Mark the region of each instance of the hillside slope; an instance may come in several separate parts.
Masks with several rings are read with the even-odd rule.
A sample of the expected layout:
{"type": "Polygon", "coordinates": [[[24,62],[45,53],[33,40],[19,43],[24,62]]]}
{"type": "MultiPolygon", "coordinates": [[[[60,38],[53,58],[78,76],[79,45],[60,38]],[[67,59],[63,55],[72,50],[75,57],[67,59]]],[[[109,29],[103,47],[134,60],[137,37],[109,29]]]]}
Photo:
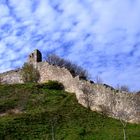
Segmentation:
{"type": "MultiPolygon", "coordinates": [[[[0,140],[16,140],[20,139],[25,140],[52,140],[53,138],[56,140],[123,140],[123,129],[122,125],[119,120],[112,119],[105,116],[89,110],[85,108],[78,104],[76,98],[74,94],[68,93],[62,90],[50,89],[44,84],[43,85],[39,84],[18,84],[14,85],[0,85],[0,140]]],[[[126,130],[127,140],[140,140],[140,125],[131,124],[127,124],[126,130]]]]}

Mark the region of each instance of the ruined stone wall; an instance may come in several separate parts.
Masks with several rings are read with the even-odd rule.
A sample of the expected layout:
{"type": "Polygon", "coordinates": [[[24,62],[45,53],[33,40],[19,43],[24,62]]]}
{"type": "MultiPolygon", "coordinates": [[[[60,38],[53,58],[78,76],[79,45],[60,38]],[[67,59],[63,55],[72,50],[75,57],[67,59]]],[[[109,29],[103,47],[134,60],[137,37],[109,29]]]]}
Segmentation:
{"type": "MultiPolygon", "coordinates": [[[[50,65],[46,62],[39,62],[34,66],[37,68],[40,73],[40,81],[38,82],[42,83],[46,82],[49,80],[56,80],[60,82],[65,86],[65,90],[69,92],[72,92],[76,94],[76,97],[79,103],[87,108],[87,104],[86,99],[87,94],[84,94],[83,91],[84,87],[87,87],[87,93],[90,89],[90,106],[91,110],[100,112],[112,117],[125,120],[132,123],[140,123],[140,96],[135,94],[132,94],[124,92],[120,92],[116,90],[110,88],[103,85],[97,84],[92,84],[88,81],[81,80],[80,81],[78,76],[74,78],[71,74],[67,69],[58,67],[51,65],[50,65]]],[[[12,71],[1,74],[2,80],[5,83],[11,84],[14,83],[21,83],[23,82],[20,74],[22,70],[18,70],[16,71],[12,71]]]]}
{"type": "Polygon", "coordinates": [[[23,83],[21,75],[21,70],[19,69],[15,70],[13,70],[6,72],[0,74],[1,82],[3,83],[10,84],[19,83],[23,83]]]}
{"type": "Polygon", "coordinates": [[[51,65],[50,66],[47,62],[43,63],[45,62],[40,62],[39,64],[38,62],[37,69],[39,70],[40,74],[40,82],[43,83],[48,81],[49,80],[56,80],[64,84],[66,91],[72,92],[76,92],[78,94],[80,91],[79,87],[80,83],[79,77],[73,78],[73,77],[69,71],[67,69],[58,67],[51,65]]]}
{"type": "Polygon", "coordinates": [[[79,76],[74,78],[67,69],[54,66],[48,64],[48,63],[41,62],[37,64],[38,67],[37,67],[40,73],[41,77],[40,82],[47,82],[47,80],[56,80],[62,83],[65,87],[66,91],[75,93],[77,98],[78,102],[84,106],[87,107],[86,98],[83,98],[83,97],[88,95],[84,94],[83,95],[83,91],[84,87],[88,86],[88,89],[92,91],[90,97],[90,106],[91,110],[100,112],[112,117],[125,120],[132,123],[140,123],[140,96],[136,95],[137,94],[132,94],[125,92],[121,92],[113,89],[109,87],[105,87],[104,85],[96,84],[91,84],[89,81],[79,80],[79,76]]]}
{"type": "Polygon", "coordinates": [[[119,119],[122,119],[132,123],[140,123],[140,96],[139,96],[136,94],[129,93],[115,90],[113,90],[110,88],[106,88],[106,87],[102,85],[98,85],[96,84],[94,85],[93,86],[93,95],[91,100],[93,101],[91,106],[91,110],[100,112],[104,113],[109,116],[119,119]]]}

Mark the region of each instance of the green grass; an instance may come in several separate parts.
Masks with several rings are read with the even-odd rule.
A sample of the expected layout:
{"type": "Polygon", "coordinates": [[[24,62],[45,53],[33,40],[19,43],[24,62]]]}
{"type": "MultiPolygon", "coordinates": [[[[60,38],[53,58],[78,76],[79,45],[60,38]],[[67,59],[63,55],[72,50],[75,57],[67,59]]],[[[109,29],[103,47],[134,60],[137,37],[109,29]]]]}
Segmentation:
{"type": "MultiPolygon", "coordinates": [[[[7,112],[6,116],[0,116],[0,140],[52,140],[52,127],[54,128],[55,140],[123,140],[123,129],[120,121],[113,119],[89,110],[85,108],[78,104],[74,94],[66,92],[62,90],[48,89],[46,85],[28,84],[19,84],[15,85],[0,85],[0,114],[7,112]],[[16,114],[11,111],[13,109],[20,109],[23,113],[16,114]]],[[[132,124],[127,124],[126,130],[127,140],[140,140],[140,125],[132,124]]]]}

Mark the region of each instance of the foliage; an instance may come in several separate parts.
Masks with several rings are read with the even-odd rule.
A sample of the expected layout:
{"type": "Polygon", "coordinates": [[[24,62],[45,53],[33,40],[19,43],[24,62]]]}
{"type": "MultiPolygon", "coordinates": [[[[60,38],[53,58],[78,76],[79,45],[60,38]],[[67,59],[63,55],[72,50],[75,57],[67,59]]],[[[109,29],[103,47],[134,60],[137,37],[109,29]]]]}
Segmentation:
{"type": "Polygon", "coordinates": [[[120,88],[120,90],[124,91],[129,92],[129,87],[126,85],[122,85],[120,88]]]}
{"type": "Polygon", "coordinates": [[[117,89],[121,91],[125,91],[128,92],[130,91],[128,86],[126,85],[120,85],[122,86],[118,85],[117,84],[117,89]]]}
{"type": "MultiPolygon", "coordinates": [[[[66,92],[62,90],[47,89],[44,85],[40,84],[28,83],[30,84],[3,85],[0,85],[0,105],[3,106],[3,110],[0,111],[0,114],[5,113],[9,111],[14,108],[20,108],[24,107],[24,111],[23,109],[21,114],[8,114],[4,116],[0,116],[0,139],[3,140],[43,140],[47,139],[48,140],[52,140],[53,132],[54,130],[55,139],[60,140],[119,140],[123,139],[122,125],[119,120],[117,120],[103,116],[95,112],[93,112],[83,107],[79,104],[77,102],[75,95],[66,92]],[[8,108],[4,105],[8,104],[8,108]],[[12,101],[14,103],[12,106],[12,101]],[[53,131],[51,130],[53,126],[53,131]]],[[[127,139],[132,140],[139,140],[140,134],[140,125],[131,124],[127,124],[126,128],[127,134],[127,139]]]]}
{"type": "Polygon", "coordinates": [[[55,81],[49,80],[48,82],[44,84],[44,88],[45,87],[48,89],[63,90],[64,90],[64,88],[63,84],[57,81],[55,81]]]}
{"type": "Polygon", "coordinates": [[[61,58],[58,56],[54,54],[51,54],[47,56],[46,60],[49,64],[61,67],[64,67],[70,71],[70,72],[74,77],[79,76],[80,79],[88,80],[89,76],[87,71],[80,66],[77,65],[68,60],[61,58]]]}
{"type": "Polygon", "coordinates": [[[29,82],[37,83],[40,78],[40,75],[37,69],[36,70],[32,64],[25,63],[22,68],[22,78],[25,83],[31,83],[29,82]]]}

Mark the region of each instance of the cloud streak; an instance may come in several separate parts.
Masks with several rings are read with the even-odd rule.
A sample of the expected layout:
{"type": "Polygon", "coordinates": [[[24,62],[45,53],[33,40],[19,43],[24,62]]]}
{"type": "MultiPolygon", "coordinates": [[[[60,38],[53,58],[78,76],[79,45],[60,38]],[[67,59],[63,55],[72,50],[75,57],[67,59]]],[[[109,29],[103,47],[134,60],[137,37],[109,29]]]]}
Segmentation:
{"type": "Polygon", "coordinates": [[[138,0],[89,0],[51,0],[23,0],[19,2],[18,0],[1,0],[0,4],[0,70],[1,72],[21,66],[26,59],[27,55],[33,50],[37,48],[41,50],[44,54],[48,52],[54,52],[65,58],[69,59],[79,64],[88,69],[92,76],[100,75],[105,82],[114,86],[118,84],[126,84],[133,90],[139,90],[140,88],[139,82],[140,74],[140,65],[139,61],[140,57],[140,25],[139,27],[140,19],[140,1],[138,0]]]}

